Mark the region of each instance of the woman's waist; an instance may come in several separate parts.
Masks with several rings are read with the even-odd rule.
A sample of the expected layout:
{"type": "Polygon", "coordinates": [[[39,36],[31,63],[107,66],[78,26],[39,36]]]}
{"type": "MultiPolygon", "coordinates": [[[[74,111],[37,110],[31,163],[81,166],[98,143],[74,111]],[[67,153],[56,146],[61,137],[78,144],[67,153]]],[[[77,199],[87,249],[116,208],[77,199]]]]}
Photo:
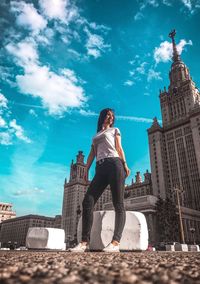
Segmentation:
{"type": "Polygon", "coordinates": [[[120,162],[121,160],[122,159],[118,156],[113,156],[115,157],[109,157],[101,158],[96,161],[96,165],[100,165],[104,163],[110,162],[114,162],[119,160],[120,162]]]}

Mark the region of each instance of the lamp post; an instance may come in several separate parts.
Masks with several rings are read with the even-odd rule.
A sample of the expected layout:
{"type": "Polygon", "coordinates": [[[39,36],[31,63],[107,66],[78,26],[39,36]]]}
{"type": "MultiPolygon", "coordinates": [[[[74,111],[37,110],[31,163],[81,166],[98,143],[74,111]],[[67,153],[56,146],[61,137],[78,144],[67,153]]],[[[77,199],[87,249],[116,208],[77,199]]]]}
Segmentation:
{"type": "Polygon", "coordinates": [[[191,227],[190,229],[191,235],[192,233],[193,244],[195,245],[196,244],[195,239],[195,228],[191,227]]]}
{"type": "Polygon", "coordinates": [[[185,244],[185,239],[183,225],[182,218],[182,214],[181,210],[180,201],[179,194],[184,192],[182,191],[184,190],[180,189],[176,184],[176,187],[174,187],[174,191],[176,192],[177,202],[178,208],[179,220],[180,224],[181,238],[182,243],[185,244]]]}

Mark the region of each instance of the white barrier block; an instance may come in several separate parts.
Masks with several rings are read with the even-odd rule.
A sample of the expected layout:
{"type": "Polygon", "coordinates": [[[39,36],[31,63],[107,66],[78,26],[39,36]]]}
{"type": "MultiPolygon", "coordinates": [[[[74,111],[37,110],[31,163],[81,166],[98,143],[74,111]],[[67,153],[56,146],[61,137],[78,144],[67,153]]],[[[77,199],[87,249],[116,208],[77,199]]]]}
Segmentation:
{"type": "Polygon", "coordinates": [[[195,252],[200,251],[199,245],[188,245],[188,251],[192,251],[195,252]]]}
{"type": "Polygon", "coordinates": [[[64,250],[65,248],[65,233],[63,229],[52,228],[40,227],[30,227],[28,231],[26,238],[26,247],[32,249],[55,249],[64,250]]]}
{"type": "Polygon", "coordinates": [[[175,244],[175,251],[186,251],[187,253],[188,249],[188,245],[186,244],[175,244]]]}
{"type": "MultiPolygon", "coordinates": [[[[140,212],[126,211],[126,221],[122,236],[120,243],[120,250],[146,250],[148,247],[148,231],[146,219],[144,215],[140,212]]],[[[95,211],[94,213],[93,224],[90,237],[90,250],[101,250],[111,242],[113,237],[115,220],[115,211],[95,211]]],[[[78,242],[82,241],[81,240],[82,230],[82,217],[81,217],[78,224],[77,233],[78,242]]]]}
{"type": "Polygon", "coordinates": [[[167,251],[175,251],[175,246],[173,245],[167,245],[165,246],[166,250],[167,251]]]}

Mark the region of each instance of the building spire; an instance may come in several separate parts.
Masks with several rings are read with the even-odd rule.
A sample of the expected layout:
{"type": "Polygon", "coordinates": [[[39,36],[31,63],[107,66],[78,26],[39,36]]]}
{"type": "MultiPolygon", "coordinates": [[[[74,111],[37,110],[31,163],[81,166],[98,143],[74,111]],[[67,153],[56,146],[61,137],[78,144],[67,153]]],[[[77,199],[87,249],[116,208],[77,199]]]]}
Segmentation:
{"type": "Polygon", "coordinates": [[[173,50],[173,61],[175,62],[180,61],[180,56],[177,50],[177,47],[175,41],[176,30],[175,29],[173,30],[169,33],[169,36],[172,40],[173,50]]]}

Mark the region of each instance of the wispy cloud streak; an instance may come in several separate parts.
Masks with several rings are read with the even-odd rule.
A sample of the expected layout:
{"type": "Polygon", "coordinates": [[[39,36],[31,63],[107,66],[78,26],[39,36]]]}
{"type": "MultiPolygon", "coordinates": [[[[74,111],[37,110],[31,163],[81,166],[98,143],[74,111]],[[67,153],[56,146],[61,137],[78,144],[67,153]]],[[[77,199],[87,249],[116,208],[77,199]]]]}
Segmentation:
{"type": "MultiPolygon", "coordinates": [[[[117,114],[116,119],[121,120],[125,120],[137,122],[146,123],[152,123],[154,119],[141,117],[131,116],[118,115],[117,114]]],[[[89,117],[92,116],[97,116],[100,114],[90,111],[81,110],[80,113],[81,115],[89,117]]],[[[162,123],[162,120],[158,120],[159,123],[162,123]]]]}

